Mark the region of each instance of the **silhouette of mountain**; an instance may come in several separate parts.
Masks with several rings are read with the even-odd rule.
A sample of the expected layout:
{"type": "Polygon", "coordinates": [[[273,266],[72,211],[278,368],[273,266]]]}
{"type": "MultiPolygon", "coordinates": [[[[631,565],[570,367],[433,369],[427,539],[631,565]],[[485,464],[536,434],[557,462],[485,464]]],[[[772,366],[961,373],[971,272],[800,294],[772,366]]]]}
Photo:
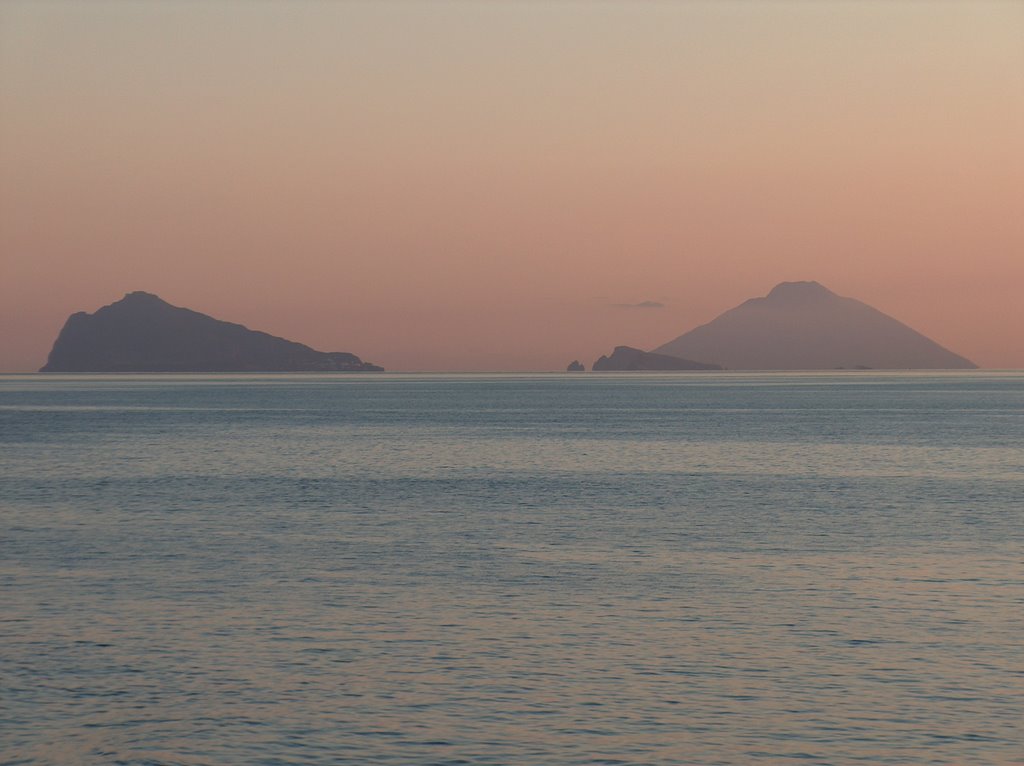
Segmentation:
{"type": "Polygon", "coordinates": [[[567,366],[566,371],[569,372],[581,372],[585,371],[585,366],[577,360],[574,360],[567,366]]]}
{"type": "Polygon", "coordinates": [[[124,298],[91,314],[80,312],[71,315],[61,331],[41,372],[280,372],[303,371],[382,371],[380,367],[366,363],[352,353],[317,351],[307,346],[169,304],[155,295],[140,291],[127,294],[124,298]]]}
{"type": "Polygon", "coordinates": [[[626,346],[617,346],[611,356],[601,356],[592,366],[592,371],[672,371],[695,370],[720,370],[722,366],[715,364],[707,364],[673,356],[649,352],[626,346]]]}
{"type": "Polygon", "coordinates": [[[711,359],[730,369],[961,369],[976,368],[975,364],[943,347],[897,320],[853,298],[841,297],[816,282],[781,282],[765,297],[751,299],[702,325],[655,349],[656,353],[711,359]]]}

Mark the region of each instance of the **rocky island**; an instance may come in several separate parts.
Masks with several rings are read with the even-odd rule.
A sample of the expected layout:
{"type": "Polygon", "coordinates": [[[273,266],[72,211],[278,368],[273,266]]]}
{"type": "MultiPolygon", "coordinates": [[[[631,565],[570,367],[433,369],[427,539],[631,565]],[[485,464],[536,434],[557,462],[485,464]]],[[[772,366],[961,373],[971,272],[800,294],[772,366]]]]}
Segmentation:
{"type": "Polygon", "coordinates": [[[137,291],[92,313],[78,312],[69,317],[54,344],[42,372],[351,372],[382,371],[381,367],[364,362],[355,354],[344,352],[322,352],[305,345],[169,304],[154,294],[137,291]]]}
{"type": "Polygon", "coordinates": [[[657,353],[647,352],[627,346],[617,346],[610,356],[601,356],[592,366],[592,371],[673,371],[696,370],[722,370],[721,366],[717,364],[709,364],[657,353]]]}

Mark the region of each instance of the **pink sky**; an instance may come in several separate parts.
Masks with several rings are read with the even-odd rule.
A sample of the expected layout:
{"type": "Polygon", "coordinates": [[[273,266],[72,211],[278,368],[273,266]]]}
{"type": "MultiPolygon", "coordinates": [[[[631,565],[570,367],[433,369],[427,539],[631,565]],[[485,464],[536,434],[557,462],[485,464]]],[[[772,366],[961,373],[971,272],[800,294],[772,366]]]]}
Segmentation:
{"type": "Polygon", "coordinates": [[[394,370],[561,369],[575,357],[589,364],[618,343],[652,348],[783,280],[811,279],[881,309],[985,367],[1024,367],[1024,2],[563,2],[451,3],[333,2],[8,2],[0,5],[0,371],[36,370],[69,312],[98,308],[140,288],[175,303],[328,350],[347,350],[394,370]],[[628,308],[647,300],[663,308],[628,308]]]}

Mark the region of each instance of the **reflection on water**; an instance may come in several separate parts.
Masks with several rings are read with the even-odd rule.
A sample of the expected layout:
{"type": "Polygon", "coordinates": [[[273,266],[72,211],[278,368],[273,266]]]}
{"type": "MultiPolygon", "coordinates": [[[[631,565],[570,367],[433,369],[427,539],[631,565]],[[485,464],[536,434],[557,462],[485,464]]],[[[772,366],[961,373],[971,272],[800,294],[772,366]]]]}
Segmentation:
{"type": "Polygon", "coordinates": [[[964,373],[940,375],[300,376],[0,376],[0,646],[0,763],[264,764],[903,763],[1024,763],[1024,375],[964,373]]]}

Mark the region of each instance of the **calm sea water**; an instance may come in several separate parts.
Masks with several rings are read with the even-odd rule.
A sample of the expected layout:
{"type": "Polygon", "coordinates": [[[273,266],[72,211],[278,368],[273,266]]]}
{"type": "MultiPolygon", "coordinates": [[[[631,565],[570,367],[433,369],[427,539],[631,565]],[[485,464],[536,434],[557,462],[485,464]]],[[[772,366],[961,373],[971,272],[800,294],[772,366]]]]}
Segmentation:
{"type": "Polygon", "coordinates": [[[0,376],[0,762],[7,764],[878,764],[1024,764],[1024,373],[847,375],[180,376],[0,376]]]}

